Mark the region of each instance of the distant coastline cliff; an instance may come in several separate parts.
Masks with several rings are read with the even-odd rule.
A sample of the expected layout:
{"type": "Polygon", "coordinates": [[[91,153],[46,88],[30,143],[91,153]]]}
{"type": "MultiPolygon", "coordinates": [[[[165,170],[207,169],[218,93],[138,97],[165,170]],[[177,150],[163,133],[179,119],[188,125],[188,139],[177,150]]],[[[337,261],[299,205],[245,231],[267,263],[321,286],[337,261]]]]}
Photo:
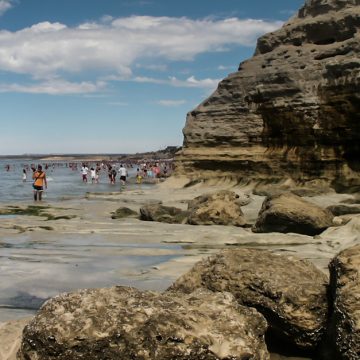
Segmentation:
{"type": "Polygon", "coordinates": [[[231,178],[236,181],[280,180],[290,178],[298,182],[322,179],[340,189],[360,189],[360,0],[308,0],[295,17],[291,19],[279,30],[259,37],[254,57],[240,64],[238,71],[221,81],[216,91],[188,115],[184,131],[184,145],[177,157],[177,172],[193,179],[231,178]]]}

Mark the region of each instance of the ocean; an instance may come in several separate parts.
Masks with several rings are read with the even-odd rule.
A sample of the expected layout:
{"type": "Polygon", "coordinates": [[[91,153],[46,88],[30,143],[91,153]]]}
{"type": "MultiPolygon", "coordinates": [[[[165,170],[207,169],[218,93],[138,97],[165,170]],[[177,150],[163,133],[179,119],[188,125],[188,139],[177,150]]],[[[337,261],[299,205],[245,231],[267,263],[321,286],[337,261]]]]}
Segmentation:
{"type": "MultiPolygon", "coordinates": [[[[120,182],[118,173],[115,185],[110,184],[108,178],[106,169],[101,170],[99,184],[92,184],[89,175],[87,184],[82,181],[81,171],[81,162],[77,161],[77,169],[74,170],[69,167],[70,162],[58,161],[48,162],[49,169],[45,170],[46,162],[42,161],[19,159],[2,159],[0,162],[0,202],[7,203],[31,200],[33,196],[32,182],[32,172],[30,168],[31,164],[37,165],[42,164],[47,176],[48,184],[48,189],[44,191],[43,200],[53,201],[71,198],[84,197],[87,192],[109,192],[120,191],[120,182]],[[24,166],[28,168],[26,183],[22,179],[24,166]]],[[[135,177],[136,175],[136,165],[132,168],[128,168],[129,177],[127,183],[127,188],[131,189],[137,186],[135,177]]],[[[146,187],[153,185],[151,184],[141,184],[146,187]]],[[[89,163],[89,168],[95,164],[89,163]]],[[[116,168],[119,169],[119,164],[116,164],[116,168]]]]}
{"type": "MultiPolygon", "coordinates": [[[[161,243],[162,235],[152,231],[140,234],[135,218],[119,222],[115,221],[114,234],[98,234],[89,230],[89,233],[55,233],[51,231],[28,231],[9,234],[7,222],[10,217],[16,221],[17,215],[0,215],[0,227],[3,231],[0,237],[0,323],[12,319],[33,315],[45,299],[65,291],[72,291],[80,288],[103,287],[115,285],[130,285],[142,288],[150,288],[167,285],[162,279],[153,282],[152,278],[145,282],[138,275],[156,265],[182,255],[183,251],[181,246],[161,243]],[[139,236],[146,241],[139,241],[139,236]]],[[[99,184],[83,183],[81,172],[81,162],[78,162],[77,169],[73,171],[65,161],[50,162],[47,171],[48,189],[44,192],[43,203],[54,205],[61,200],[70,200],[65,204],[75,204],[86,196],[86,192],[120,192],[120,180],[118,174],[115,185],[110,185],[106,168],[100,172],[99,184]]],[[[37,167],[38,161],[26,160],[1,159],[0,164],[0,202],[4,207],[13,203],[33,204],[32,172],[30,167],[32,163],[37,167]],[[23,182],[22,176],[24,167],[28,168],[27,181],[23,182]]],[[[128,169],[129,177],[124,191],[137,188],[136,179],[136,166],[128,169]]],[[[142,184],[140,188],[151,188],[154,184],[142,184]]],[[[41,162],[44,169],[46,162],[41,162]]],[[[89,163],[89,168],[94,164],[89,163]]]]}

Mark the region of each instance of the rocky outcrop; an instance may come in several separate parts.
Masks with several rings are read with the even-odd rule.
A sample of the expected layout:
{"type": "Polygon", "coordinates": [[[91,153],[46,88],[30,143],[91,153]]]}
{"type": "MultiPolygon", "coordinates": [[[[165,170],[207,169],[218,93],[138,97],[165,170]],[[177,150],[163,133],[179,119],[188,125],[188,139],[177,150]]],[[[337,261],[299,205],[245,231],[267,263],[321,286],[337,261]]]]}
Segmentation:
{"type": "Polygon", "coordinates": [[[146,221],[153,221],[178,224],[185,223],[187,220],[187,212],[184,211],[178,208],[174,207],[165,206],[160,204],[149,204],[140,208],[140,219],[146,221]]]}
{"type": "Polygon", "coordinates": [[[330,275],[330,288],[333,304],[333,312],[330,327],[330,335],[329,344],[335,344],[336,358],[338,359],[355,360],[360,358],[360,244],[351,248],[345,250],[333,259],[329,265],[330,275]]]}
{"type": "Polygon", "coordinates": [[[126,207],[122,207],[117,209],[112,213],[111,218],[114,219],[120,219],[124,218],[137,216],[138,214],[137,212],[126,207]]]}
{"type": "Polygon", "coordinates": [[[258,41],[254,57],[240,64],[238,72],[231,74],[218,85],[218,89],[199,106],[188,114],[185,127],[183,148],[177,157],[177,172],[193,179],[230,178],[235,181],[248,180],[277,180],[289,178],[302,183],[312,179],[321,178],[340,189],[347,188],[360,189],[360,120],[360,4],[359,0],[309,0],[297,14],[279,30],[261,37],[258,41]]]}
{"type": "Polygon", "coordinates": [[[189,202],[188,207],[189,216],[188,217],[188,223],[194,225],[226,225],[243,226],[247,224],[243,213],[241,209],[241,205],[245,205],[250,202],[250,199],[245,197],[241,198],[239,195],[232,191],[223,190],[218,192],[202,195],[189,202]]]}
{"type": "Polygon", "coordinates": [[[338,216],[350,214],[360,214],[360,206],[354,206],[348,205],[339,204],[335,205],[332,205],[326,208],[335,216],[338,216]]]}
{"type": "Polygon", "coordinates": [[[107,289],[82,290],[75,293],[60,295],[48,301],[40,310],[36,316],[24,329],[21,348],[18,354],[20,360],[76,360],[123,359],[160,360],[214,360],[227,359],[242,360],[246,359],[269,360],[269,355],[264,340],[264,335],[267,326],[264,317],[256,311],[239,305],[230,293],[218,294],[207,291],[199,291],[188,296],[179,296],[173,297],[169,294],[162,295],[152,292],[142,292],[132,288],[115,287],[107,289]]]}
{"type": "Polygon", "coordinates": [[[155,221],[169,223],[180,223],[194,225],[221,225],[248,226],[240,206],[247,205],[251,201],[250,197],[244,194],[241,196],[232,191],[224,190],[216,192],[202,195],[188,202],[188,209],[184,211],[178,208],[165,206],[158,204],[150,204],[146,205],[140,209],[140,219],[147,221],[155,221]]]}
{"type": "Polygon", "coordinates": [[[268,320],[270,337],[281,340],[284,348],[286,343],[295,348],[312,350],[317,346],[325,330],[327,314],[327,277],[311,263],[291,256],[277,255],[265,250],[247,249],[236,249],[238,250],[225,251],[199,262],[187,273],[178,279],[168,290],[183,293],[190,293],[195,289],[203,287],[216,292],[229,292],[233,294],[240,304],[256,308],[268,320]]]}
{"type": "Polygon", "coordinates": [[[333,225],[333,216],[331,212],[311,203],[292,193],[286,193],[277,196],[269,197],[265,200],[259,213],[259,216],[253,229],[254,232],[275,232],[288,233],[290,232],[303,234],[313,236],[321,233],[329,227],[333,225]]]}

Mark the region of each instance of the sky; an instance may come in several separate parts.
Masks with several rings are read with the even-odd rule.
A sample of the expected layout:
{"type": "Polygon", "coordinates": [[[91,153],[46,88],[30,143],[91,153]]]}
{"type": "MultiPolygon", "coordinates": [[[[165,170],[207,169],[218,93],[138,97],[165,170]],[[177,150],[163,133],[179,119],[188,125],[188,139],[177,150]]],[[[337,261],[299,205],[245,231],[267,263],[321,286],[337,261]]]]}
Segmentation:
{"type": "Polygon", "coordinates": [[[277,29],[303,5],[304,0],[96,0],[0,0],[0,155],[90,153],[132,153],[156,150],[175,145],[182,145],[186,114],[212,94],[220,80],[236,70],[240,62],[252,56],[256,45],[256,39],[263,34],[277,29]]]}

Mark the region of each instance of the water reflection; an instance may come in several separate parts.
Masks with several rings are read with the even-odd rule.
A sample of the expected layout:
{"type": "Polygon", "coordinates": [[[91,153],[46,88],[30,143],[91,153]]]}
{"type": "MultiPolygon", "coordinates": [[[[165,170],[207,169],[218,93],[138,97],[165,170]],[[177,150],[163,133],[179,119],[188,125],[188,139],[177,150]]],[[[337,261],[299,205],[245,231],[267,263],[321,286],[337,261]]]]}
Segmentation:
{"type": "Polygon", "coordinates": [[[105,239],[95,235],[59,236],[55,241],[35,240],[28,235],[20,235],[9,239],[4,239],[0,244],[0,322],[10,318],[14,319],[21,315],[30,315],[47,299],[59,293],[82,288],[108,287],[115,285],[129,285],[144,289],[149,288],[162,290],[170,285],[170,280],[157,279],[152,276],[145,276],[155,265],[183,255],[181,246],[172,244],[155,244],[121,243],[113,239],[105,239]]]}

